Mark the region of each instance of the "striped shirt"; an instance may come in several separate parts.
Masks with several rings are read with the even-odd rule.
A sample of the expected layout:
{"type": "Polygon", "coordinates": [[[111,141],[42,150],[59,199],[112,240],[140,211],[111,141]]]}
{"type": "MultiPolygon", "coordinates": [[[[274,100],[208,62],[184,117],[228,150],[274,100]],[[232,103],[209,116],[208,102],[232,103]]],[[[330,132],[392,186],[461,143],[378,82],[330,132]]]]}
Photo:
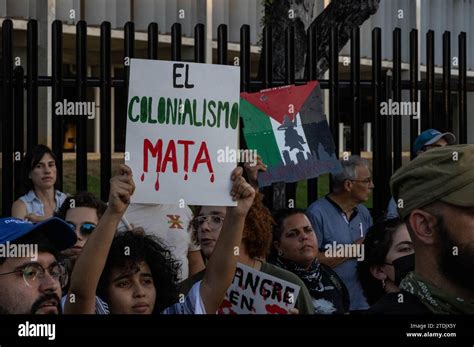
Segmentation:
{"type": "MultiPolygon", "coordinates": [[[[107,303],[98,297],[96,295],[95,302],[95,314],[109,314],[109,308],[107,303]]],[[[61,305],[64,313],[65,302],[66,304],[67,295],[64,295],[61,300],[61,305]]]]}

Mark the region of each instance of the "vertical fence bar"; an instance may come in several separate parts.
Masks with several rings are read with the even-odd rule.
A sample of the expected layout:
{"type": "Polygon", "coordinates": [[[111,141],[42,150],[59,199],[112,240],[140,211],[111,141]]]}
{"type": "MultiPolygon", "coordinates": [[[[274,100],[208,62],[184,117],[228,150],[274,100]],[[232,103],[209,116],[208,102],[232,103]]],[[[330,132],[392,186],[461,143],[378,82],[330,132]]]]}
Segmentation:
{"type": "Polygon", "coordinates": [[[158,59],[158,24],[154,22],[153,22],[148,25],[148,42],[147,40],[148,48],[148,59],[152,59],[154,60],[158,59]]]}
{"type": "Polygon", "coordinates": [[[172,60],[175,61],[181,61],[182,42],[181,25],[180,23],[174,23],[172,26],[171,44],[172,54],[172,60]]]}
{"type": "Polygon", "coordinates": [[[434,32],[433,30],[429,30],[426,36],[426,40],[427,70],[427,81],[426,79],[427,87],[427,113],[428,111],[427,117],[422,118],[422,125],[424,123],[423,130],[430,128],[437,127],[439,126],[435,122],[434,114],[435,110],[435,74],[434,69],[435,51],[434,32]],[[424,119],[426,122],[423,122],[424,119]]]}
{"type": "Polygon", "coordinates": [[[218,40],[217,42],[218,64],[227,65],[228,53],[228,42],[227,29],[227,25],[223,24],[222,24],[218,26],[218,40]]]}
{"type": "MultiPolygon", "coordinates": [[[[128,96],[130,73],[130,62],[132,58],[134,58],[135,29],[133,22],[127,22],[124,27],[124,93],[126,102],[128,103],[128,96]]],[[[124,129],[122,134],[126,134],[126,126],[127,122],[126,117],[127,117],[125,111],[120,117],[122,118],[121,122],[125,125],[125,129],[124,129]]],[[[127,158],[126,153],[124,158],[127,158]]],[[[126,139],[126,136],[123,137],[126,139]]],[[[125,145],[124,150],[125,152],[125,145]]]]}
{"type": "MultiPolygon", "coordinates": [[[[390,192],[389,181],[392,174],[392,142],[392,117],[390,117],[379,115],[382,133],[380,139],[382,144],[381,149],[382,152],[381,156],[386,159],[381,163],[382,169],[382,174],[384,185],[383,189],[387,189],[384,193],[382,200],[385,204],[381,207],[385,210],[391,195],[390,192]]],[[[388,103],[388,100],[393,98],[392,88],[394,83],[392,77],[392,70],[387,70],[385,74],[384,87],[384,93],[383,100],[388,103]]],[[[401,149],[401,144],[399,148],[401,149]]]]}
{"type": "Polygon", "coordinates": [[[3,216],[11,216],[11,206],[13,202],[13,170],[11,170],[13,163],[13,74],[13,54],[12,50],[13,26],[11,19],[7,19],[3,21],[2,30],[2,46],[3,60],[2,73],[3,77],[2,90],[2,111],[0,114],[2,122],[2,200],[2,212],[3,216]]]}
{"type": "Polygon", "coordinates": [[[338,63],[338,30],[336,26],[331,27],[330,36],[329,52],[330,56],[329,62],[330,78],[329,84],[330,88],[329,103],[330,123],[330,127],[335,144],[335,153],[337,158],[339,158],[339,151],[341,150],[339,147],[339,86],[338,63]]]}
{"type": "Polygon", "coordinates": [[[14,192],[15,194],[14,199],[19,198],[23,192],[22,190],[23,186],[23,179],[21,173],[21,167],[24,149],[24,104],[24,71],[22,66],[17,66],[14,71],[14,132],[14,150],[13,148],[14,156],[14,192]]]}
{"type": "MultiPolygon", "coordinates": [[[[240,31],[240,57],[239,61],[241,77],[240,80],[240,92],[250,92],[250,25],[242,25],[240,31]]],[[[243,129],[244,125],[242,119],[239,119],[239,141],[241,148],[248,149],[243,133],[243,129]]]]}
{"type": "Polygon", "coordinates": [[[351,37],[351,63],[350,67],[351,83],[352,105],[351,139],[351,152],[356,155],[360,155],[361,151],[360,143],[361,113],[360,84],[360,31],[359,27],[352,28],[351,37]]]}
{"type": "Polygon", "coordinates": [[[27,149],[30,149],[38,144],[38,87],[37,83],[38,77],[38,25],[36,20],[29,20],[27,26],[27,130],[27,149]]]}
{"type": "Polygon", "coordinates": [[[60,115],[56,115],[54,105],[58,102],[63,103],[63,72],[62,68],[63,62],[63,54],[62,50],[63,46],[62,29],[62,23],[59,19],[52,22],[52,96],[52,113],[51,117],[52,121],[52,150],[56,157],[57,163],[57,175],[56,184],[59,190],[62,190],[63,182],[63,120],[60,115]]]}
{"type": "MultiPolygon", "coordinates": [[[[308,80],[316,80],[318,71],[317,70],[317,45],[316,26],[310,26],[307,35],[308,42],[307,47],[308,47],[307,64],[307,74],[308,80]]],[[[307,179],[307,205],[309,206],[310,204],[318,199],[318,178],[312,179],[307,179]]]]}
{"type": "MultiPolygon", "coordinates": [[[[418,103],[418,31],[414,28],[410,33],[410,101],[413,103],[418,103]]],[[[413,148],[413,144],[415,140],[418,135],[418,120],[411,116],[410,121],[410,159],[414,158],[413,148]]],[[[421,115],[421,107],[417,106],[418,116],[419,118],[421,115]]]]}
{"type": "Polygon", "coordinates": [[[241,74],[241,92],[250,92],[250,25],[242,25],[240,32],[240,64],[241,70],[240,68],[241,74]]]}
{"type": "MultiPolygon", "coordinates": [[[[266,26],[263,30],[263,51],[264,59],[263,70],[263,84],[264,88],[268,88],[272,87],[273,83],[273,75],[272,64],[273,66],[272,57],[272,30],[271,26],[266,26]]],[[[274,204],[274,197],[273,186],[269,186],[264,188],[265,203],[268,208],[272,211],[274,204]]]]}
{"type": "MultiPolygon", "coordinates": [[[[101,32],[100,37],[100,135],[100,166],[101,170],[100,177],[101,186],[100,195],[102,201],[107,201],[110,189],[110,180],[112,168],[111,138],[111,52],[111,26],[110,22],[103,22],[100,28],[101,32]]],[[[149,53],[154,51],[153,46],[149,53]]]]}
{"type": "Polygon", "coordinates": [[[124,80],[125,84],[124,84],[126,100],[128,101],[128,91],[130,72],[130,59],[134,58],[134,49],[135,33],[134,22],[127,22],[124,27],[124,80]]]}
{"type": "MultiPolygon", "coordinates": [[[[285,42],[285,81],[287,85],[295,84],[295,31],[293,25],[289,25],[286,29],[285,42]]],[[[296,203],[296,183],[287,183],[285,186],[285,199],[284,204],[282,208],[289,206],[290,199],[292,201],[294,206],[296,203]]],[[[296,114],[293,114],[293,117],[296,117],[296,114]]]]}
{"type": "Polygon", "coordinates": [[[442,127],[443,131],[452,131],[453,124],[452,123],[451,100],[451,49],[450,31],[445,31],[443,35],[443,87],[442,85],[443,93],[443,116],[442,127]]]}
{"type": "Polygon", "coordinates": [[[382,78],[381,51],[381,29],[377,27],[373,29],[372,34],[372,98],[373,102],[372,119],[374,127],[373,166],[374,187],[373,198],[373,215],[375,219],[381,216],[385,207],[383,199],[383,187],[387,185],[387,182],[384,182],[382,162],[387,159],[383,157],[383,126],[380,115],[380,109],[379,107],[381,98],[382,78]]]}
{"type": "Polygon", "coordinates": [[[204,24],[200,23],[195,26],[194,36],[195,40],[194,49],[194,56],[195,62],[200,63],[205,63],[205,29],[204,24]]]}
{"type": "Polygon", "coordinates": [[[466,32],[461,32],[458,37],[459,72],[458,83],[459,112],[459,144],[467,144],[467,94],[466,87],[467,65],[466,32]]]}
{"type": "MultiPolygon", "coordinates": [[[[87,61],[87,27],[86,22],[81,20],[76,24],[76,67],[77,71],[76,78],[77,102],[86,102],[87,61]]],[[[82,191],[87,190],[87,118],[83,115],[76,115],[77,120],[76,123],[76,137],[77,141],[76,154],[76,191],[82,191]]]]}
{"type": "MultiPolygon", "coordinates": [[[[393,32],[393,82],[392,86],[393,92],[393,101],[398,102],[402,102],[401,75],[401,62],[402,58],[401,45],[401,28],[396,28],[393,32]]],[[[395,171],[402,166],[402,116],[400,115],[393,117],[393,170],[395,171]]]]}

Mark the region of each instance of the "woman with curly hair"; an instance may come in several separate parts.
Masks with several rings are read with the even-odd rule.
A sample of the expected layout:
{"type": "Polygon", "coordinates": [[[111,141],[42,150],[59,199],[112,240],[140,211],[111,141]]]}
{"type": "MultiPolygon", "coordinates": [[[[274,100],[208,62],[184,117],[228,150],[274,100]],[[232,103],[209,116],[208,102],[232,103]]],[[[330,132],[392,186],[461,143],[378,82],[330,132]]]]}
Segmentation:
{"type": "Polygon", "coordinates": [[[172,256],[170,251],[164,247],[156,237],[138,232],[134,229],[116,234],[112,243],[103,272],[101,276],[97,290],[97,295],[107,302],[111,313],[124,314],[158,313],[178,301],[177,281],[179,268],[179,263],[172,256]],[[139,302],[134,301],[134,285],[142,283],[142,295],[137,294],[135,297],[140,297],[139,302]]]}
{"type": "MultiPolygon", "coordinates": [[[[269,254],[272,240],[272,227],[274,222],[270,212],[263,204],[263,196],[257,192],[253,205],[250,208],[244,226],[242,241],[239,248],[238,258],[238,262],[257,270],[298,285],[301,289],[295,303],[295,307],[300,314],[313,314],[313,309],[309,293],[303,282],[297,276],[290,272],[275,266],[266,262],[265,259],[269,254]]],[[[200,245],[203,256],[208,260],[212,259],[216,242],[220,236],[223,223],[226,218],[226,207],[218,206],[202,206],[197,208],[194,219],[191,224],[193,235],[200,245]]],[[[203,276],[203,272],[201,272],[189,278],[180,284],[180,292],[187,293],[194,283],[200,280],[203,276]]]]}
{"type": "Polygon", "coordinates": [[[255,190],[242,178],[242,168],[236,168],[232,173],[231,178],[233,185],[230,194],[238,206],[228,208],[226,221],[222,226],[224,233],[215,246],[216,258],[210,261],[205,271],[202,281],[197,282],[183,299],[178,301],[175,285],[177,278],[177,263],[170,257],[170,252],[163,248],[153,237],[129,231],[114,237],[119,223],[125,212],[135,189],[131,169],[125,165],[120,165],[120,174],[111,179],[108,207],[78,258],[71,276],[71,282],[64,311],[68,314],[87,313],[92,315],[95,311],[96,293],[106,298],[111,314],[150,314],[160,312],[166,314],[196,314],[215,313],[222,303],[225,294],[233,279],[237,262],[233,255],[234,245],[241,243],[245,217],[255,197],[255,190]]]}

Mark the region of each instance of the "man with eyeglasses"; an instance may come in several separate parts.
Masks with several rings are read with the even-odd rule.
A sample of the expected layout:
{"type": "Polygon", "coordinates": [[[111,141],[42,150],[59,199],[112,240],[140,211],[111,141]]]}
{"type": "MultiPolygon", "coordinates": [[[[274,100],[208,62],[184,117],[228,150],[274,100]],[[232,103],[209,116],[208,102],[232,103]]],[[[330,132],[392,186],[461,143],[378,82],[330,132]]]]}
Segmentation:
{"type": "Polygon", "coordinates": [[[340,160],[343,172],[331,176],[332,180],[333,191],[323,198],[319,199],[308,207],[307,213],[316,235],[320,249],[319,258],[320,262],[329,266],[338,274],[348,289],[350,298],[350,312],[365,310],[369,307],[357,275],[357,259],[361,260],[362,254],[354,252],[335,252],[334,246],[346,249],[360,249],[368,228],[373,224],[370,213],[363,203],[368,201],[371,192],[374,187],[367,161],[353,154],[348,160],[340,160]],[[351,244],[350,248],[345,246],[351,244]]]}
{"type": "Polygon", "coordinates": [[[4,254],[0,254],[0,314],[57,314],[62,313],[60,304],[61,288],[67,281],[67,272],[64,267],[59,261],[59,252],[70,247],[76,243],[77,239],[75,233],[68,225],[58,218],[51,218],[38,224],[34,224],[11,217],[0,219],[0,244],[9,246],[16,245],[18,250],[25,249],[21,246],[36,245],[38,253],[33,257],[18,251],[15,255],[5,257],[4,254]]]}

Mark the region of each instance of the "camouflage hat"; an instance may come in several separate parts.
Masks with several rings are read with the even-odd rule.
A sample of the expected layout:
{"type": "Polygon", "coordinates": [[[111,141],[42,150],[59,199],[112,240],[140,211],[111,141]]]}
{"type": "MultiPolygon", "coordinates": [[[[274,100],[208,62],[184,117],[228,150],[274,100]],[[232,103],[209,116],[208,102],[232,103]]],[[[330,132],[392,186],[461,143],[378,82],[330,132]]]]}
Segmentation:
{"type": "Polygon", "coordinates": [[[398,207],[398,212],[403,220],[411,211],[437,201],[442,201],[459,207],[474,207],[474,145],[454,145],[430,150],[422,154],[395,172],[390,181],[391,190],[396,202],[402,200],[403,208],[398,207]]]}

